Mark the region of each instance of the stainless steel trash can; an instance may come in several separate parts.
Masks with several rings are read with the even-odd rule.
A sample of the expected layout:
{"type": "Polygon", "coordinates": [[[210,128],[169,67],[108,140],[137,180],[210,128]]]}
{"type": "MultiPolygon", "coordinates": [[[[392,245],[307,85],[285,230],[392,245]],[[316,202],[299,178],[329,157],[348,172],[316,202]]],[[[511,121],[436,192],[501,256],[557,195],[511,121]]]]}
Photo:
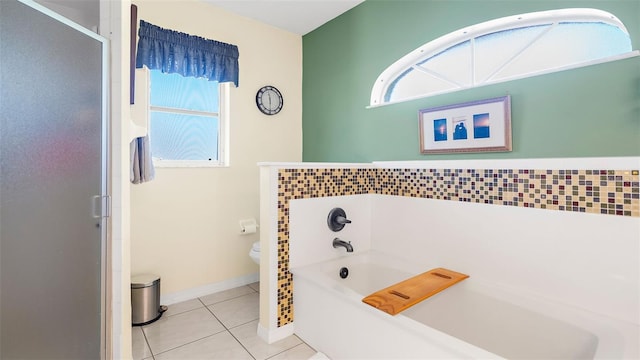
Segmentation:
{"type": "Polygon", "coordinates": [[[131,284],[132,325],[144,325],[152,323],[161,317],[166,308],[160,305],[160,277],[152,274],[145,274],[132,277],[131,284]]]}

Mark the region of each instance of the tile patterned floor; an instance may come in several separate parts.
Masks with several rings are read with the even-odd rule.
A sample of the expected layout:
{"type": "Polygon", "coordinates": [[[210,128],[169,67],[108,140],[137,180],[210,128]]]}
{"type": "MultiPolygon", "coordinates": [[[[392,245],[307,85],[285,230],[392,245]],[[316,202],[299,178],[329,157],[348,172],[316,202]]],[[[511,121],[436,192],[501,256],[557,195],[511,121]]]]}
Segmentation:
{"type": "Polygon", "coordinates": [[[316,354],[314,350],[294,335],[269,345],[256,335],[259,315],[259,288],[258,283],[236,288],[168,306],[168,310],[158,321],[146,326],[132,328],[133,354],[134,360],[149,359],[161,360],[178,359],[235,359],[264,360],[307,359],[316,354]]]}

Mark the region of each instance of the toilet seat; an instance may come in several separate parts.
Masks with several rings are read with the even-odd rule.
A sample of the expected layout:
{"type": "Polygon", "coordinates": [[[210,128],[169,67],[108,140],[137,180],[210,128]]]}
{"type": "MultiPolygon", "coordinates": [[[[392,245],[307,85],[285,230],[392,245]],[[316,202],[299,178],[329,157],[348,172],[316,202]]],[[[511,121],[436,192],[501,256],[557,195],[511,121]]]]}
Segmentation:
{"type": "Polygon", "coordinates": [[[253,242],[252,248],[249,253],[249,255],[253,261],[257,264],[260,264],[260,242],[258,241],[254,243],[253,242]]]}

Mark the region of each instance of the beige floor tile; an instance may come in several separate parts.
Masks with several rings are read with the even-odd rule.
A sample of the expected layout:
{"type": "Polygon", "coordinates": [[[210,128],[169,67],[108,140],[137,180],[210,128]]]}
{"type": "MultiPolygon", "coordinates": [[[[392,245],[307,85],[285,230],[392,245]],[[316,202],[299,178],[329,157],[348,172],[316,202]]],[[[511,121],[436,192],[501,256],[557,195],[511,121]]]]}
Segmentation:
{"type": "Polygon", "coordinates": [[[145,359],[152,356],[151,351],[144,336],[142,329],[139,327],[132,327],[132,355],[134,360],[145,359]]]}
{"type": "Polygon", "coordinates": [[[221,323],[205,308],[201,308],[178,314],[171,316],[163,317],[159,320],[147,326],[144,326],[143,329],[152,352],[155,355],[220,332],[225,330],[221,323]]]}
{"type": "Polygon", "coordinates": [[[251,354],[256,360],[263,360],[294,347],[302,342],[297,336],[293,335],[272,344],[267,343],[257,336],[257,330],[258,320],[246,324],[238,326],[230,330],[230,331],[234,336],[251,354]]]}
{"type": "Polygon", "coordinates": [[[165,360],[208,359],[252,359],[251,355],[234,339],[229,332],[225,331],[177,348],[155,356],[155,360],[165,360]]]}
{"type": "Polygon", "coordinates": [[[210,305],[208,307],[219,320],[223,323],[226,328],[230,329],[236,326],[244,324],[259,318],[259,294],[253,291],[252,293],[229,300],[210,305]]]}
{"type": "Polygon", "coordinates": [[[298,345],[291,349],[285,351],[273,357],[269,358],[269,360],[307,360],[317,352],[306,344],[303,343],[298,345]]]}
{"type": "Polygon", "coordinates": [[[162,316],[170,316],[174,315],[199,308],[204,307],[204,305],[197,299],[189,300],[174,304],[168,306],[168,310],[162,316]]]}
{"type": "Polygon", "coordinates": [[[256,291],[248,286],[240,286],[242,287],[235,288],[220,292],[201,297],[200,296],[200,300],[206,305],[211,305],[220,302],[228,300],[248,294],[254,293],[256,291]]]}
{"type": "Polygon", "coordinates": [[[259,282],[255,282],[255,283],[248,284],[248,286],[257,292],[261,291],[260,290],[259,287],[259,282]]]}

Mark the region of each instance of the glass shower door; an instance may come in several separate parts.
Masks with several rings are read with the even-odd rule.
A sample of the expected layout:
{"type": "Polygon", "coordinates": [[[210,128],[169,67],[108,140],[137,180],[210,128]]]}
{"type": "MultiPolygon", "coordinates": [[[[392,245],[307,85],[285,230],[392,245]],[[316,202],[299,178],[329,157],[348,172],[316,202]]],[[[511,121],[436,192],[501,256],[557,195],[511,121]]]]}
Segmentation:
{"type": "Polygon", "coordinates": [[[103,356],[104,290],[103,254],[106,222],[103,200],[106,196],[106,136],[103,68],[106,44],[104,39],[65,20],[57,18],[35,4],[13,0],[0,0],[0,359],[98,359],[103,356]]]}

